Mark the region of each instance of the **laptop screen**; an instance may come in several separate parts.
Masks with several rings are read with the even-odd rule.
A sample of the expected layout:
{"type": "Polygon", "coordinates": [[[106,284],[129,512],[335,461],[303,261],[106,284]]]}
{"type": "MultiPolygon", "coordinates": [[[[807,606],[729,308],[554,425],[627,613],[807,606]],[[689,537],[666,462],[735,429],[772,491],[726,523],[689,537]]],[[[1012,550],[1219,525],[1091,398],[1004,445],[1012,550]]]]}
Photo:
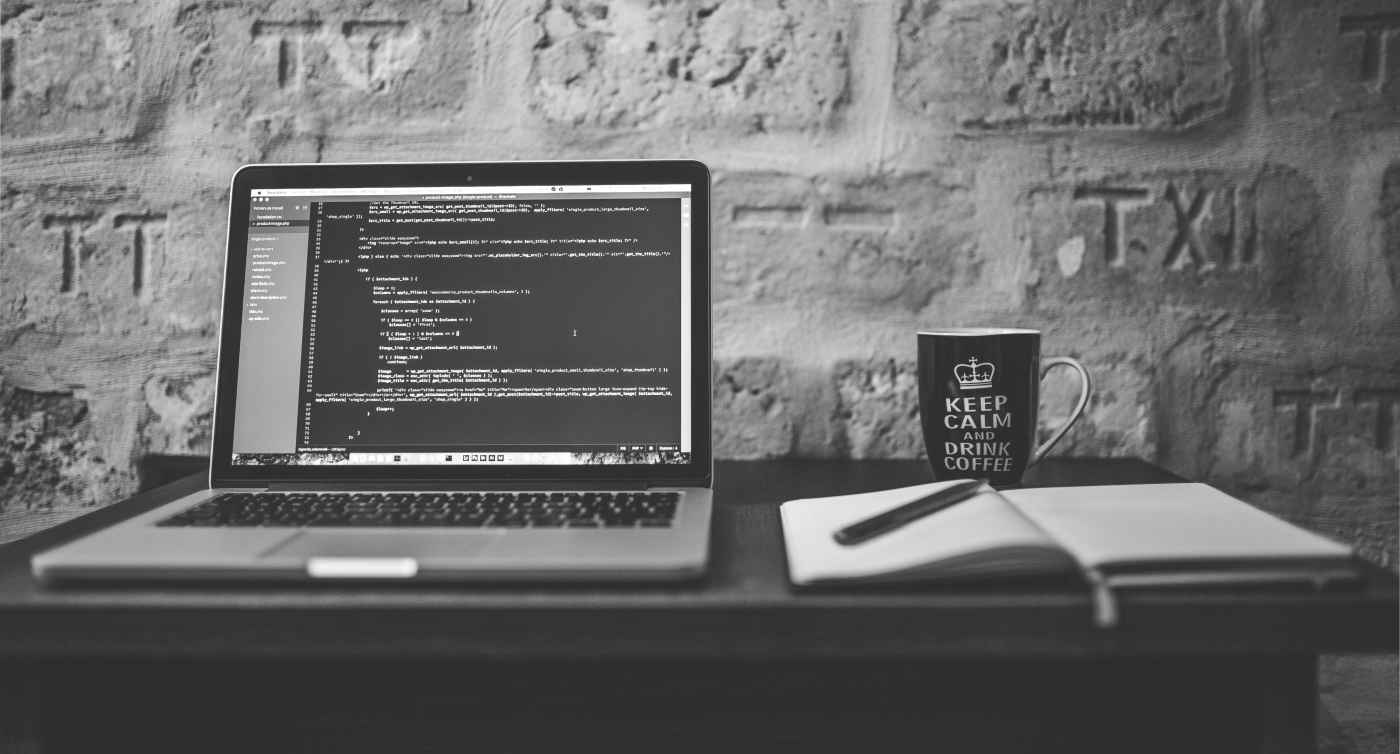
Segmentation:
{"type": "Polygon", "coordinates": [[[687,464],[691,459],[691,188],[689,184],[622,184],[276,189],[251,190],[232,444],[233,466],[687,464]]]}

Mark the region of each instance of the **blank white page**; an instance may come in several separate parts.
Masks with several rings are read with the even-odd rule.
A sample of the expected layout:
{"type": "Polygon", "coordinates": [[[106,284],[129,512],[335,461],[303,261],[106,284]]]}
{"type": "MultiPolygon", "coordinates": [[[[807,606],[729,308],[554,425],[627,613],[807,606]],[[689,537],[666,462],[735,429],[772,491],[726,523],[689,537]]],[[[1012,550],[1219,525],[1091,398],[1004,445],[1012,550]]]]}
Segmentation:
{"type": "Polygon", "coordinates": [[[1001,493],[1087,566],[1164,563],[1199,560],[1350,559],[1350,548],[1282,520],[1202,483],[1179,483],[1019,489],[1001,493]]]}

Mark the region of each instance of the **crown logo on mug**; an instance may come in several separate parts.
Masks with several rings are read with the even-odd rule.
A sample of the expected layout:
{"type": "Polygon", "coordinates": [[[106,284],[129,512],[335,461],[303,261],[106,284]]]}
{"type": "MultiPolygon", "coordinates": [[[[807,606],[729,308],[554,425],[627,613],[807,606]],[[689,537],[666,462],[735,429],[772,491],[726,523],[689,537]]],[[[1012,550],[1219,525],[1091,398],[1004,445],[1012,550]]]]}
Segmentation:
{"type": "Polygon", "coordinates": [[[992,387],[992,378],[995,372],[995,366],[987,362],[978,362],[977,357],[971,357],[967,363],[960,363],[955,366],[954,371],[955,377],[962,388],[968,390],[986,389],[992,387]]]}

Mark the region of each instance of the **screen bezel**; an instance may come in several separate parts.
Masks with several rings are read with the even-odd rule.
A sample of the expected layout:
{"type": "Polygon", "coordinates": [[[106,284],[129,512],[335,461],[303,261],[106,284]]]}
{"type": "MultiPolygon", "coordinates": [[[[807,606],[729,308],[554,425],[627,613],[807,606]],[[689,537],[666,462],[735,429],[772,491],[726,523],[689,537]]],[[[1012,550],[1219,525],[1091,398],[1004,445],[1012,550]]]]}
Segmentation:
{"type": "Polygon", "coordinates": [[[213,426],[210,483],[213,487],[250,486],[283,483],[402,483],[587,482],[645,483],[708,486],[712,477],[711,417],[710,171],[702,162],[683,160],[460,163],[395,163],[248,165],[236,172],[231,183],[218,364],[218,386],[213,426]],[[692,285],[691,462],[687,464],[549,465],[517,465],[233,466],[232,445],[247,248],[247,223],[252,189],[423,186],[448,186],[469,184],[482,186],[594,184],[689,183],[692,201],[691,275],[692,285]]]}

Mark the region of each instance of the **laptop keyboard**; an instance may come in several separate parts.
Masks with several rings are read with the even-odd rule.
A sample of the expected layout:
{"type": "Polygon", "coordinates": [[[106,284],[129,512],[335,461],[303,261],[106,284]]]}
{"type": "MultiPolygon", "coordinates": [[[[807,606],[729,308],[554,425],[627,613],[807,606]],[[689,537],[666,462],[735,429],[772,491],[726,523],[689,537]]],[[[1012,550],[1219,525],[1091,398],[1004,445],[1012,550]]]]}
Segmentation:
{"type": "Polygon", "coordinates": [[[224,493],[157,523],[161,526],[244,527],[404,527],[529,528],[642,528],[671,527],[680,495],[675,492],[541,492],[489,493],[262,493],[224,493]]]}

